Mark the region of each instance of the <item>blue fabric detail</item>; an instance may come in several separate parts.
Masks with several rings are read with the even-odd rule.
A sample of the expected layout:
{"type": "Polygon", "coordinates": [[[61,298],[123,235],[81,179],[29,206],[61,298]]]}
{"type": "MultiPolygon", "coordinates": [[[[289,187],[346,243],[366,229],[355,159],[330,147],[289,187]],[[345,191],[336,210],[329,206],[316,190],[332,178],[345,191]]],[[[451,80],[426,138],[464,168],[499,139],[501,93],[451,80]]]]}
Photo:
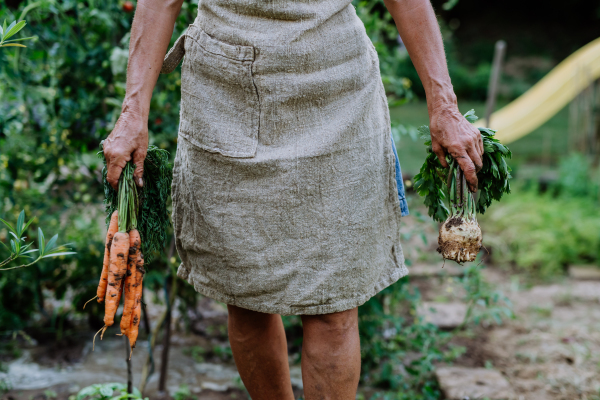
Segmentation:
{"type": "Polygon", "coordinates": [[[398,195],[400,203],[401,213],[402,216],[406,216],[410,214],[409,213],[408,205],[406,200],[405,191],[404,185],[402,177],[401,169],[393,137],[391,134],[391,139],[393,151],[395,156],[395,170],[397,186],[398,195]]]}

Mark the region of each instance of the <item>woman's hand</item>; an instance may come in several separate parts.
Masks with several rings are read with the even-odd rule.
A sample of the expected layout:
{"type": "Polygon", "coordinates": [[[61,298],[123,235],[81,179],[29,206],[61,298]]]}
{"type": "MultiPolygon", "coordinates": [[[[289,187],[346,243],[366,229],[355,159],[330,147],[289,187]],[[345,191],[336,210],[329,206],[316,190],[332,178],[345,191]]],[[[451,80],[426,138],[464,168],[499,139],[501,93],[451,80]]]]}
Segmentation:
{"type": "Polygon", "coordinates": [[[432,106],[430,118],[430,129],[432,140],[432,150],[438,157],[443,167],[447,168],[446,154],[450,154],[458,163],[464,174],[469,186],[471,192],[476,192],[478,184],[476,172],[482,168],[482,158],[484,151],[483,144],[479,130],[473,126],[466,120],[455,106],[443,106],[435,108],[432,106]]]}
{"type": "Polygon", "coordinates": [[[130,111],[123,111],[118,119],[114,129],[104,142],[103,147],[104,155],[107,162],[107,180],[112,187],[117,189],[120,175],[127,162],[133,159],[135,165],[134,180],[139,187],[143,186],[143,169],[148,147],[148,135],[147,118],[138,113],[130,111]]]}
{"type": "Polygon", "coordinates": [[[142,187],[143,168],[148,146],[148,131],[147,122],[152,92],[157,80],[173,31],[175,21],[180,11],[183,0],[138,0],[130,36],[129,54],[126,91],[122,112],[112,132],[104,142],[104,154],[107,161],[107,180],[112,187],[117,189],[120,175],[127,162],[133,159],[135,166],[134,181],[142,187]]]}

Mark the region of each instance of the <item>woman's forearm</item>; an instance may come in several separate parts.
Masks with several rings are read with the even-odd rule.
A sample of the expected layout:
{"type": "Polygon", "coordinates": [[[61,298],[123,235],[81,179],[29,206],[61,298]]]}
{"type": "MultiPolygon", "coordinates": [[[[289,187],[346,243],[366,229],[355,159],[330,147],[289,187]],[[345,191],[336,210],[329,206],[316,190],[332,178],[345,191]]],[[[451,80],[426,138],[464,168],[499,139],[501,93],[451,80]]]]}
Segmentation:
{"type": "Polygon", "coordinates": [[[126,94],[123,106],[123,112],[131,112],[140,114],[143,118],[147,118],[149,110],[152,93],[162,66],[163,59],[166,53],[172,34],[175,22],[184,0],[139,0],[131,30],[127,75],[126,94]]]}
{"type": "Polygon", "coordinates": [[[132,160],[136,167],[134,174],[135,180],[139,186],[143,186],[143,176],[144,162],[148,147],[148,117],[152,92],[156,83],[172,34],[175,21],[180,11],[183,0],[139,0],[131,31],[129,57],[127,72],[126,94],[122,107],[122,111],[111,133],[105,140],[103,144],[104,155],[107,162],[107,179],[113,188],[117,189],[119,178],[126,163],[132,160]]]}
{"type": "Polygon", "coordinates": [[[441,33],[432,7],[429,0],[385,0],[385,4],[395,21],[397,28],[425,89],[429,111],[434,107],[448,105],[456,105],[456,100],[448,72],[441,33]]]}
{"type": "Polygon", "coordinates": [[[426,93],[432,143],[432,151],[437,155],[442,166],[447,167],[446,157],[448,154],[458,162],[468,182],[471,192],[477,191],[478,182],[476,173],[482,166],[483,144],[479,131],[469,123],[461,114],[458,109],[456,97],[453,90],[448,71],[441,34],[434,12],[429,0],[384,0],[386,6],[393,17],[401,37],[423,84],[426,93]]]}

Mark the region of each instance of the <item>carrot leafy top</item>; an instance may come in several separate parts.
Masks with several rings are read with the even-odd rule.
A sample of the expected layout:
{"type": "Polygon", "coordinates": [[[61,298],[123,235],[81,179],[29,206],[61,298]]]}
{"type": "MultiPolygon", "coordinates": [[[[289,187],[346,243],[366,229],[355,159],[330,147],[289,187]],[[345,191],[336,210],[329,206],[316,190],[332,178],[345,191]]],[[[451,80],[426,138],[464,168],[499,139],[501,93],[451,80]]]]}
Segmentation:
{"type": "Polygon", "coordinates": [[[169,161],[169,153],[165,150],[150,144],[144,164],[143,187],[139,188],[134,184],[133,175],[135,166],[132,162],[128,162],[121,175],[118,192],[108,184],[106,163],[102,150],[98,154],[104,160],[103,178],[105,198],[104,202],[107,215],[106,221],[107,225],[113,212],[118,209],[119,215],[119,231],[128,231],[132,229],[138,229],[141,239],[141,249],[147,264],[165,248],[169,229],[171,225],[170,216],[167,205],[171,192],[172,172],[172,165],[169,161]]]}

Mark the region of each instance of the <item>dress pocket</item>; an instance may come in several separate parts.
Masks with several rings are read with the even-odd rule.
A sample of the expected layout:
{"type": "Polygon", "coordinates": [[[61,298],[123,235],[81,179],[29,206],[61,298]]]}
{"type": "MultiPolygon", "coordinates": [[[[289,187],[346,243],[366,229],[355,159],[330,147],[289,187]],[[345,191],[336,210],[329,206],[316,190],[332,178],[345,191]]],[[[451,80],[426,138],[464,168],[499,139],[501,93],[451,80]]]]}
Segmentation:
{"type": "Polygon", "coordinates": [[[255,49],[251,46],[238,46],[216,40],[192,24],[185,35],[185,56],[182,68],[181,95],[181,118],[179,134],[195,145],[210,152],[215,152],[230,157],[246,158],[255,156],[258,142],[260,104],[252,73],[255,49]]]}

